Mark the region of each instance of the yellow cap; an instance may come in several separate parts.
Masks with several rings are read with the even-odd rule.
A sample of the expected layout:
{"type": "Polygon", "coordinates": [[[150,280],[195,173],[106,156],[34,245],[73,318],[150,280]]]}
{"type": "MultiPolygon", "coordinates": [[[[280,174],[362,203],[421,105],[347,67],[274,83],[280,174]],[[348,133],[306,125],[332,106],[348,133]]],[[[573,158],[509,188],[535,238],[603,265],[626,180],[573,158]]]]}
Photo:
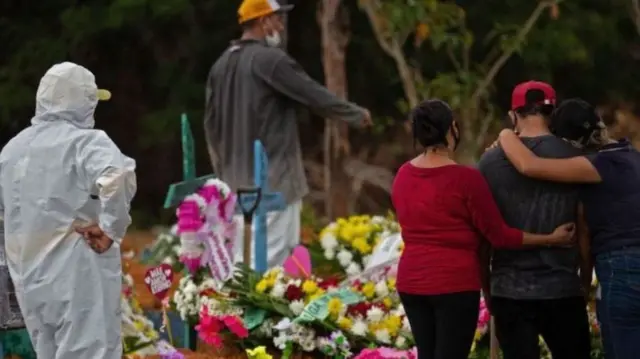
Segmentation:
{"type": "Polygon", "coordinates": [[[111,97],[111,92],[107,90],[102,89],[98,89],[97,92],[97,96],[98,100],[103,101],[108,101],[111,97]]]}
{"type": "Polygon", "coordinates": [[[278,12],[283,12],[290,11],[295,6],[291,5],[280,5],[277,0],[243,0],[243,1],[238,10],[239,24],[278,12]]]}

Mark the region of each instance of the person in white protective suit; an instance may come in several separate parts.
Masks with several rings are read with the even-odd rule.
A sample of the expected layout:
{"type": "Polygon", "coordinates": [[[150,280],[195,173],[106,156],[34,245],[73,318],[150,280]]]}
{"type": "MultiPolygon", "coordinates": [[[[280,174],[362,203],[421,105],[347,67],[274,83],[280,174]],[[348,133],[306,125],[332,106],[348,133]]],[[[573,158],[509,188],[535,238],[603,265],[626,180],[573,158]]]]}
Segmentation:
{"type": "Polygon", "coordinates": [[[94,129],[94,112],[99,99],[106,99],[111,95],[106,91],[97,89],[94,74],[77,64],[66,62],[52,66],[41,79],[36,96],[36,113],[28,127],[8,142],[0,154],[0,216],[3,220],[7,263],[14,283],[20,308],[38,359],[122,359],[120,294],[122,289],[120,243],[130,222],[129,208],[136,189],[135,162],[123,154],[105,132],[94,129]]]}

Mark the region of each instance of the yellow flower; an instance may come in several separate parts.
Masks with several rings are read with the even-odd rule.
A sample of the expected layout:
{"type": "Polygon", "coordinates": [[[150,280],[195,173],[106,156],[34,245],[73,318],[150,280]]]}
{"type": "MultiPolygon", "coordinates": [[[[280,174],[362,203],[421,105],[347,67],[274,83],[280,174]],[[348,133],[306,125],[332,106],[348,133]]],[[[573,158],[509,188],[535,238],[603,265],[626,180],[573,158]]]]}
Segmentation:
{"type": "Polygon", "coordinates": [[[337,221],[337,223],[339,226],[343,226],[347,224],[347,220],[343,218],[339,218],[337,221]]]}
{"type": "Polygon", "coordinates": [[[394,278],[389,278],[387,282],[387,286],[390,292],[391,291],[395,291],[396,287],[396,279],[394,278]]]}
{"type": "Polygon", "coordinates": [[[268,277],[264,279],[262,279],[266,281],[268,289],[274,286],[276,281],[276,278],[272,277],[268,277]]]}
{"type": "Polygon", "coordinates": [[[145,329],[144,325],[145,324],[139,321],[135,321],[134,324],[134,328],[135,326],[136,330],[141,332],[142,331],[145,329]]]}
{"type": "Polygon", "coordinates": [[[334,298],[330,299],[327,305],[328,311],[330,316],[337,318],[342,310],[343,305],[340,299],[338,298],[334,298]]]}
{"type": "Polygon", "coordinates": [[[369,254],[371,252],[372,248],[371,246],[364,237],[358,237],[353,240],[352,245],[353,247],[363,255],[369,254]]]}
{"type": "Polygon", "coordinates": [[[320,297],[325,294],[325,291],[321,289],[318,289],[314,294],[310,295],[307,299],[307,303],[319,298],[320,297]]]}
{"type": "Polygon", "coordinates": [[[310,295],[315,293],[318,291],[318,287],[316,283],[314,281],[310,280],[305,280],[305,281],[302,286],[302,290],[307,294],[310,295]]]}
{"type": "Polygon", "coordinates": [[[259,346],[253,349],[247,349],[246,352],[249,359],[272,359],[271,355],[267,354],[265,346],[259,346]]]}
{"type": "Polygon", "coordinates": [[[264,278],[257,283],[255,290],[257,290],[255,291],[262,294],[263,293],[268,289],[268,284],[266,280],[264,278]]]}
{"type": "Polygon", "coordinates": [[[365,224],[358,224],[353,227],[354,236],[363,237],[368,235],[370,231],[371,227],[365,224]]]}
{"type": "Polygon", "coordinates": [[[337,237],[343,241],[348,243],[352,241],[354,236],[353,226],[349,225],[341,226],[337,237]]]}
{"type": "Polygon", "coordinates": [[[373,298],[373,297],[375,293],[375,284],[372,282],[368,282],[362,286],[361,292],[368,298],[373,298]]]}
{"type": "Polygon", "coordinates": [[[353,322],[350,318],[346,317],[340,317],[337,322],[338,326],[342,329],[346,331],[349,331],[351,328],[353,324],[353,322]]]}
{"type": "Polygon", "coordinates": [[[389,297],[385,297],[383,300],[383,304],[389,309],[392,308],[393,304],[393,302],[389,297]]]}
{"type": "Polygon", "coordinates": [[[401,242],[398,248],[398,250],[401,254],[403,252],[404,248],[405,247],[404,242],[401,242]]]}
{"type": "Polygon", "coordinates": [[[400,329],[402,325],[402,321],[399,316],[395,315],[390,315],[385,318],[383,322],[384,326],[389,332],[391,336],[393,336],[397,335],[397,334],[400,329]]]}

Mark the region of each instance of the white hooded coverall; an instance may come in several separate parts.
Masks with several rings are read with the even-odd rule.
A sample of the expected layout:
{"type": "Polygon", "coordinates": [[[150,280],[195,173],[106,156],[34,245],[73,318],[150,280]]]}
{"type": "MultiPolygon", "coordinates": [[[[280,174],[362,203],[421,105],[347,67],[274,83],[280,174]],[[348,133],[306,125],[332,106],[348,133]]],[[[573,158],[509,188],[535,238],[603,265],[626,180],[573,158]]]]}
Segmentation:
{"type": "Polygon", "coordinates": [[[98,92],[93,73],[80,66],[66,62],[51,67],[40,81],[36,97],[36,114],[30,126],[9,141],[0,154],[0,216],[4,221],[4,231],[7,263],[14,283],[19,304],[38,359],[122,359],[120,296],[122,283],[120,243],[130,222],[129,208],[136,189],[135,162],[123,154],[105,132],[94,129],[94,113],[98,100],[98,92]],[[114,242],[109,250],[101,254],[95,253],[74,229],[96,223],[114,242]]]}

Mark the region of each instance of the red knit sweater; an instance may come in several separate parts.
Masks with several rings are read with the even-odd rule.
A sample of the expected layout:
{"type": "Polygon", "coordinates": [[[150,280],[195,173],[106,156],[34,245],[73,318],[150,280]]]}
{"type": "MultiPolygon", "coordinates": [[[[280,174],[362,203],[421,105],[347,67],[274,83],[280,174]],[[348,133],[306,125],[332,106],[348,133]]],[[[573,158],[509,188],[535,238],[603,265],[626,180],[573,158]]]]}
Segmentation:
{"type": "Polygon", "coordinates": [[[478,170],[460,165],[450,165],[434,168],[418,168],[408,162],[401,167],[394,180],[392,191],[392,199],[401,228],[405,247],[399,263],[397,278],[397,288],[400,292],[426,295],[480,290],[480,282],[478,250],[481,238],[485,238],[495,247],[514,248],[522,246],[523,231],[507,227],[494,201],[487,183],[478,170]]]}

